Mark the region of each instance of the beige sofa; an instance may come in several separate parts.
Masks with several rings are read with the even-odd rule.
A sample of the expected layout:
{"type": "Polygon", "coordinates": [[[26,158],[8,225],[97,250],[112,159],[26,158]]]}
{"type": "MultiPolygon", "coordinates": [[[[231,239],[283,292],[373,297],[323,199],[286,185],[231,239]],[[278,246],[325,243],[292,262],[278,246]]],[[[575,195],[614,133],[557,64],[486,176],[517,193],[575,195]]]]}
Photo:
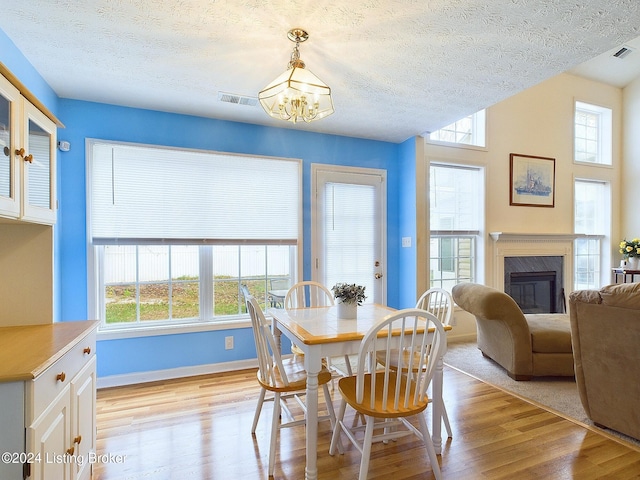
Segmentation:
{"type": "Polygon", "coordinates": [[[571,293],[569,299],[573,347],[575,360],[576,380],[582,404],[587,415],[596,425],[613,429],[640,440],[640,410],[639,406],[640,394],[640,283],[627,283],[629,284],[610,285],[598,290],[584,290],[571,293]]]}
{"type": "Polygon", "coordinates": [[[529,380],[534,376],[574,376],[574,369],[569,318],[569,314],[523,314],[516,302],[506,293],[483,285],[471,283],[462,283],[453,287],[452,292],[453,299],[459,307],[475,316],[477,328],[477,344],[483,355],[490,358],[506,369],[508,375],[516,380],[529,380]]]}

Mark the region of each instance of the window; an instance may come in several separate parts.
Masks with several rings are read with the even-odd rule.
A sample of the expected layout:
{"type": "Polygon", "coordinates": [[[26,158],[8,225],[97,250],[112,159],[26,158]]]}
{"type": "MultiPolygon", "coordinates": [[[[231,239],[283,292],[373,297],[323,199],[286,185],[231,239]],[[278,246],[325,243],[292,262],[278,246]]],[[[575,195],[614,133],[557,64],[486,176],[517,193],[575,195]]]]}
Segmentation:
{"type": "Polygon", "coordinates": [[[485,133],[486,127],[486,114],[485,109],[463,118],[441,129],[429,134],[429,140],[435,142],[440,142],[486,147],[486,137],[485,133]]]}
{"type": "Polygon", "coordinates": [[[604,268],[602,262],[608,238],[607,233],[610,229],[610,222],[608,212],[610,212],[610,191],[609,184],[601,181],[585,180],[576,179],[574,187],[575,200],[574,229],[575,233],[585,234],[585,236],[575,240],[574,267],[574,286],[575,290],[584,289],[596,289],[602,286],[604,268]]]}
{"type": "Polygon", "coordinates": [[[576,101],[575,106],[574,137],[574,161],[595,164],[608,165],[612,165],[612,110],[607,108],[576,101]]]}
{"type": "Polygon", "coordinates": [[[301,209],[301,166],[299,161],[117,143],[91,140],[88,150],[88,215],[91,280],[89,294],[91,308],[102,323],[102,328],[126,328],[167,324],[233,320],[244,314],[244,302],[239,292],[240,283],[247,284],[251,292],[265,305],[273,282],[279,281],[291,286],[297,278],[301,209]]]}
{"type": "Polygon", "coordinates": [[[480,245],[482,237],[481,233],[484,220],[484,172],[481,168],[438,164],[432,164],[430,168],[430,287],[443,287],[450,291],[455,284],[462,282],[476,282],[478,263],[477,252],[481,250],[480,245]]]}

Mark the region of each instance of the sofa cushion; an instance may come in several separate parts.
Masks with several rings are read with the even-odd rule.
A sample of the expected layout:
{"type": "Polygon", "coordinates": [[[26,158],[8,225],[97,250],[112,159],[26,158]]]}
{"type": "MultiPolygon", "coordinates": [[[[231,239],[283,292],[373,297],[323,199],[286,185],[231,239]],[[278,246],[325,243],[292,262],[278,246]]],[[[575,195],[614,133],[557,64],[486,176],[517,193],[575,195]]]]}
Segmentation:
{"type": "Polygon", "coordinates": [[[532,341],[532,351],[535,353],[572,353],[571,332],[569,314],[525,314],[530,330],[532,341]]]}
{"type": "Polygon", "coordinates": [[[640,309],[640,283],[625,283],[627,284],[608,285],[600,289],[600,295],[602,299],[602,303],[609,306],[634,309],[640,309]]]}

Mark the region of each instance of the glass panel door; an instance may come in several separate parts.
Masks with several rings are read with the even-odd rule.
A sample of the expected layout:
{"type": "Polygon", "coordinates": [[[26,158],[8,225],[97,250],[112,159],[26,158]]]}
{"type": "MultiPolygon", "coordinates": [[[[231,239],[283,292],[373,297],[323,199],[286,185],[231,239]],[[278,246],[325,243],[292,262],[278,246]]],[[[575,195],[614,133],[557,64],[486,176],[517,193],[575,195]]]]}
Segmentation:
{"type": "Polygon", "coordinates": [[[11,101],[0,93],[0,196],[5,197],[12,198],[13,191],[13,186],[11,180],[12,176],[11,147],[11,101]]]}
{"type": "Polygon", "coordinates": [[[328,166],[314,168],[315,181],[314,234],[314,279],[330,288],[337,283],[354,283],[365,286],[366,303],[386,304],[386,279],[384,275],[386,270],[385,239],[386,232],[385,195],[385,175],[381,171],[369,169],[342,169],[328,166]]]}
{"type": "Polygon", "coordinates": [[[20,212],[18,173],[15,151],[17,144],[19,126],[20,104],[21,98],[18,90],[0,75],[0,214],[6,214],[13,217],[19,216],[20,212]]]}
{"type": "Polygon", "coordinates": [[[54,181],[55,163],[56,125],[31,104],[24,101],[24,121],[23,126],[25,133],[24,147],[25,151],[23,158],[21,159],[23,176],[23,217],[27,220],[39,221],[45,223],[55,223],[56,218],[55,201],[55,185],[54,181]]]}
{"type": "Polygon", "coordinates": [[[29,182],[28,201],[29,205],[35,206],[47,209],[51,209],[50,181],[51,173],[51,158],[50,145],[51,141],[50,134],[32,120],[28,120],[29,128],[29,153],[31,157],[29,168],[29,182]]]}

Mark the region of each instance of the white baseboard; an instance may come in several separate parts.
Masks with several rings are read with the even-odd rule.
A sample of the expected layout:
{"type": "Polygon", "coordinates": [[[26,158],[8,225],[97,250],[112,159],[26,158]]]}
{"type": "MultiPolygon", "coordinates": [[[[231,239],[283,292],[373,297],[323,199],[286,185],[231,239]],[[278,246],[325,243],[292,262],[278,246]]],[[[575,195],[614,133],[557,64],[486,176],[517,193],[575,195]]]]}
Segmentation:
{"type": "Polygon", "coordinates": [[[101,377],[97,378],[97,389],[104,388],[136,384],[202,375],[254,368],[257,368],[257,359],[239,360],[238,361],[201,365],[145,372],[139,372],[101,377]]]}

